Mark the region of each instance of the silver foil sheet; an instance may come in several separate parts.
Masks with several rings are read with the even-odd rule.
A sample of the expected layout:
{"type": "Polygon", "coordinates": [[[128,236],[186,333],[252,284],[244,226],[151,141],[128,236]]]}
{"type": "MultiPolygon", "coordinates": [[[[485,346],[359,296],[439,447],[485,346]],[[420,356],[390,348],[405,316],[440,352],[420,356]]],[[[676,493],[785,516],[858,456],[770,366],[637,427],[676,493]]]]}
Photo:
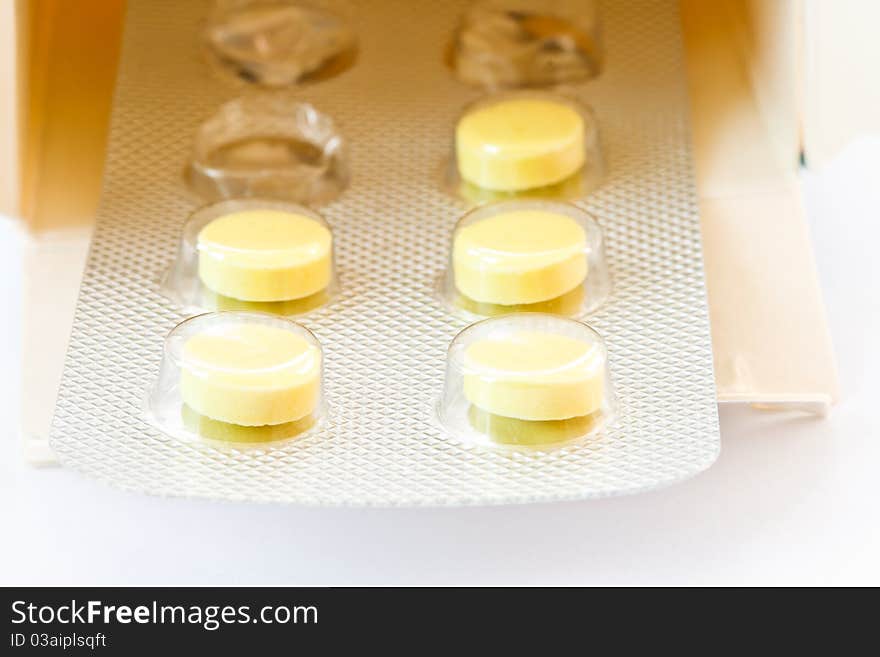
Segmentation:
{"type": "Polygon", "coordinates": [[[158,280],[173,258],[183,221],[200,203],[189,194],[182,177],[197,126],[225,101],[247,91],[212,74],[202,54],[198,35],[209,6],[201,2],[133,0],[129,1],[101,208],[79,300],[50,443],[66,466],[123,488],[157,494],[320,505],[450,505],[515,503],[590,498],[643,491],[677,482],[710,466],[720,448],[677,4],[674,0],[607,2],[602,8],[606,68],[597,79],[567,90],[595,109],[602,135],[608,175],[599,189],[578,204],[593,214],[604,228],[614,289],[608,304],[587,320],[606,338],[620,406],[615,422],[583,444],[545,453],[467,447],[446,437],[437,424],[435,408],[442,387],[446,347],[466,322],[450,313],[435,296],[436,280],[446,265],[450,231],[467,206],[444,190],[443,173],[456,116],[479,92],[458,82],[443,62],[462,2],[378,1],[360,3],[357,20],[360,49],[355,66],[340,76],[293,90],[292,97],[310,102],[337,121],[350,146],[352,183],[341,198],[320,209],[334,228],[341,288],[332,302],[300,320],[322,340],[326,357],[326,392],[331,414],[321,431],[278,449],[235,451],[166,437],[144,418],[144,393],[157,373],[165,334],[187,315],[159,293],[158,280]]]}

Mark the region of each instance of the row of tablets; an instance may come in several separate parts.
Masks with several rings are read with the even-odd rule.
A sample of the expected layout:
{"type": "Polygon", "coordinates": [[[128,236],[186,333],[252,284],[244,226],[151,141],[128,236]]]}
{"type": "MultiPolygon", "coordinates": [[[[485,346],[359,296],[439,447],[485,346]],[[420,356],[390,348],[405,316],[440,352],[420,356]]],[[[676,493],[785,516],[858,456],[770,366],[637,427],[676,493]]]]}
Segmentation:
{"type": "MultiPolygon", "coordinates": [[[[515,200],[483,205],[463,216],[453,229],[448,268],[438,295],[447,306],[466,318],[501,315],[513,312],[548,312],[571,317],[582,317],[596,310],[608,296],[610,283],[600,227],[590,215],[575,206],[562,202],[515,200]]],[[[177,257],[164,279],[163,290],[172,300],[186,307],[204,310],[250,310],[289,316],[301,314],[330,301],[339,283],[335,272],[334,237],[330,227],[316,211],[284,202],[249,199],[225,201],[197,210],[185,225],[177,257]]]]}
{"type": "MultiPolygon", "coordinates": [[[[480,321],[461,331],[448,348],[445,384],[438,403],[436,418],[452,439],[468,443],[514,446],[558,446],[591,434],[611,417],[615,403],[604,342],[598,334],[582,322],[547,314],[519,313],[480,321]]],[[[238,445],[294,439],[315,430],[326,417],[328,409],[323,391],[324,355],[320,342],[309,330],[293,320],[260,313],[224,312],[199,315],[179,324],[166,338],[163,362],[158,380],[150,392],[149,405],[152,418],[165,433],[238,445]]]]}

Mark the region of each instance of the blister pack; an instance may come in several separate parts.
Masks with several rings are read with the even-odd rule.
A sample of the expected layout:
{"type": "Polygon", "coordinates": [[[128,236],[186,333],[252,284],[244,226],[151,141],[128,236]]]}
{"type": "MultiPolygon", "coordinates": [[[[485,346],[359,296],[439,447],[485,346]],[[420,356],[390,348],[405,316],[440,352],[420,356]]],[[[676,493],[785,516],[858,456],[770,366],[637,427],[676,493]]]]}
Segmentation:
{"type": "MultiPolygon", "coordinates": [[[[566,68],[553,92],[573,101],[590,120],[556,142],[558,176],[541,181],[543,193],[523,195],[521,215],[505,218],[502,206],[480,206],[487,199],[509,204],[537,175],[528,158],[499,164],[472,147],[484,124],[461,127],[469,108],[484,108],[487,91],[470,83],[484,79],[481,41],[468,40],[466,81],[448,56],[460,35],[468,3],[388,0],[358,3],[340,40],[349,59],[339,72],[280,89],[260,89],[204,54],[209,2],[129,1],[101,206],[79,300],[50,441],[64,465],[120,487],[154,494],[319,505],[445,506],[583,499],[650,490],[690,477],[713,464],[720,447],[677,5],[673,0],[637,0],[602,4],[602,45],[576,38],[578,52],[546,58],[566,68]],[[275,321],[258,314],[277,301],[270,273],[237,289],[234,265],[250,261],[224,241],[233,231],[184,235],[187,225],[216,218],[198,208],[223,196],[224,181],[234,180],[238,207],[253,207],[247,176],[217,176],[209,164],[192,173],[206,137],[249,134],[246,115],[233,117],[234,131],[205,132],[205,124],[239,107],[241,97],[250,106],[297,108],[307,136],[315,125],[323,150],[312,159],[317,177],[332,172],[329,186],[307,178],[303,194],[274,200],[274,208],[294,208],[315,234],[307,249],[279,243],[273,266],[307,272],[320,283],[287,295],[328,293],[314,304],[283,301],[275,321]],[[290,353],[287,361],[248,360],[234,380],[227,370],[244,362],[223,346],[176,343],[203,323],[206,331],[233,323],[245,337],[290,353]],[[551,250],[523,259],[512,244],[498,258],[493,222],[514,221],[528,231],[532,212],[552,212],[560,202],[558,230],[536,232],[551,250]],[[555,340],[537,377],[526,371],[497,371],[502,354],[540,333],[555,340]],[[241,381],[259,383],[262,416],[229,416],[245,428],[232,434],[193,410],[222,414],[240,398],[241,381]],[[450,184],[450,165],[500,191],[502,199],[475,198],[450,184]],[[562,175],[591,161],[601,149],[601,173],[573,192],[562,175]],[[200,280],[244,299],[225,306],[196,286],[202,257],[216,259],[200,280]],[[298,386],[313,397],[296,413],[277,415],[276,401],[298,386]],[[507,304],[529,313],[516,316],[486,310],[507,304]],[[196,312],[225,312],[175,328],[196,312]],[[169,274],[183,258],[182,271],[169,291],[169,274]],[[267,443],[249,425],[288,427],[266,430],[267,443]],[[203,432],[205,440],[185,440],[185,432],[203,432]],[[473,431],[499,440],[469,440],[473,431]],[[486,263],[504,263],[494,274],[486,263]]],[[[253,153],[290,154],[270,142],[223,153],[224,161],[244,172],[253,153]]],[[[308,77],[306,70],[265,72],[275,80],[308,77]]],[[[515,29],[547,30],[547,21],[523,25],[517,13],[515,29]]],[[[489,71],[507,70],[494,58],[489,71]]]]}

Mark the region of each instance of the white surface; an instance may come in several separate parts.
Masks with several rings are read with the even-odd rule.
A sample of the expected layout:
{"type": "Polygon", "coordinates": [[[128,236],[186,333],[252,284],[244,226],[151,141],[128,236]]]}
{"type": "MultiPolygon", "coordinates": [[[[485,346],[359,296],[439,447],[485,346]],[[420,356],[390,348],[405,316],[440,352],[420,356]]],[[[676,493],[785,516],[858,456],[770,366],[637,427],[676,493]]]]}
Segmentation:
{"type": "Polygon", "coordinates": [[[33,469],[22,462],[17,436],[20,248],[8,223],[0,223],[0,282],[11,309],[0,330],[0,417],[5,418],[0,445],[0,584],[186,584],[213,583],[376,584],[880,584],[880,416],[877,412],[880,390],[880,264],[876,247],[880,240],[880,138],[855,144],[821,173],[805,174],[805,190],[819,270],[839,360],[842,400],[828,420],[730,407],[722,408],[723,451],[714,468],[685,484],[647,495],[585,503],[455,510],[325,510],[153,498],[122,493],[60,469],[33,469]]]}
{"type": "Polygon", "coordinates": [[[20,323],[23,329],[20,352],[22,361],[28,366],[21,378],[21,391],[20,422],[26,459],[33,464],[51,464],[57,460],[48,443],[54,407],[61,376],[81,278],[90,242],[91,226],[86,225],[57,232],[35,236],[23,243],[19,250],[23,280],[20,286],[29,302],[20,309],[20,323]]]}

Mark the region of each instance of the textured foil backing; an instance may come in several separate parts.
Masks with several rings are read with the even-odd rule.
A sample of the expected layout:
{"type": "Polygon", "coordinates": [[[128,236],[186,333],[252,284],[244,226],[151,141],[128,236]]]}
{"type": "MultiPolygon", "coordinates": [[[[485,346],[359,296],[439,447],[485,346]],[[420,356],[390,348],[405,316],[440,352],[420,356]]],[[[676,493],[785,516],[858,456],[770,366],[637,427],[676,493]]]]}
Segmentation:
{"type": "Polygon", "coordinates": [[[335,230],[341,290],[331,303],[301,319],[324,343],[329,418],[320,432],[276,450],[224,450],[167,437],[145,421],[144,394],[158,372],[164,335],[187,315],[159,294],[158,281],[174,255],[183,221],[196,206],[181,177],[197,126],[224,101],[245,92],[213,76],[203,58],[199,39],[206,3],[169,0],[130,0],[113,115],[103,198],[78,304],[50,442],[65,465],[122,488],[157,494],[320,505],[450,505],[516,503],[590,498],[656,489],[699,473],[716,459],[720,447],[677,7],[675,0],[631,0],[603,5],[606,67],[600,78],[569,90],[595,109],[602,134],[608,176],[600,188],[579,204],[597,218],[605,230],[614,289],[608,303],[587,321],[606,338],[620,405],[616,421],[586,443],[556,451],[526,452],[467,447],[443,435],[434,410],[441,391],[446,347],[465,322],[444,308],[433,291],[446,262],[450,230],[467,207],[442,189],[442,171],[451,146],[453,122],[462,107],[480,94],[456,80],[442,60],[463,3],[393,0],[360,3],[358,14],[359,56],[353,68],[336,78],[296,89],[292,94],[334,117],[351,146],[352,184],[340,199],[320,209],[335,230]]]}

